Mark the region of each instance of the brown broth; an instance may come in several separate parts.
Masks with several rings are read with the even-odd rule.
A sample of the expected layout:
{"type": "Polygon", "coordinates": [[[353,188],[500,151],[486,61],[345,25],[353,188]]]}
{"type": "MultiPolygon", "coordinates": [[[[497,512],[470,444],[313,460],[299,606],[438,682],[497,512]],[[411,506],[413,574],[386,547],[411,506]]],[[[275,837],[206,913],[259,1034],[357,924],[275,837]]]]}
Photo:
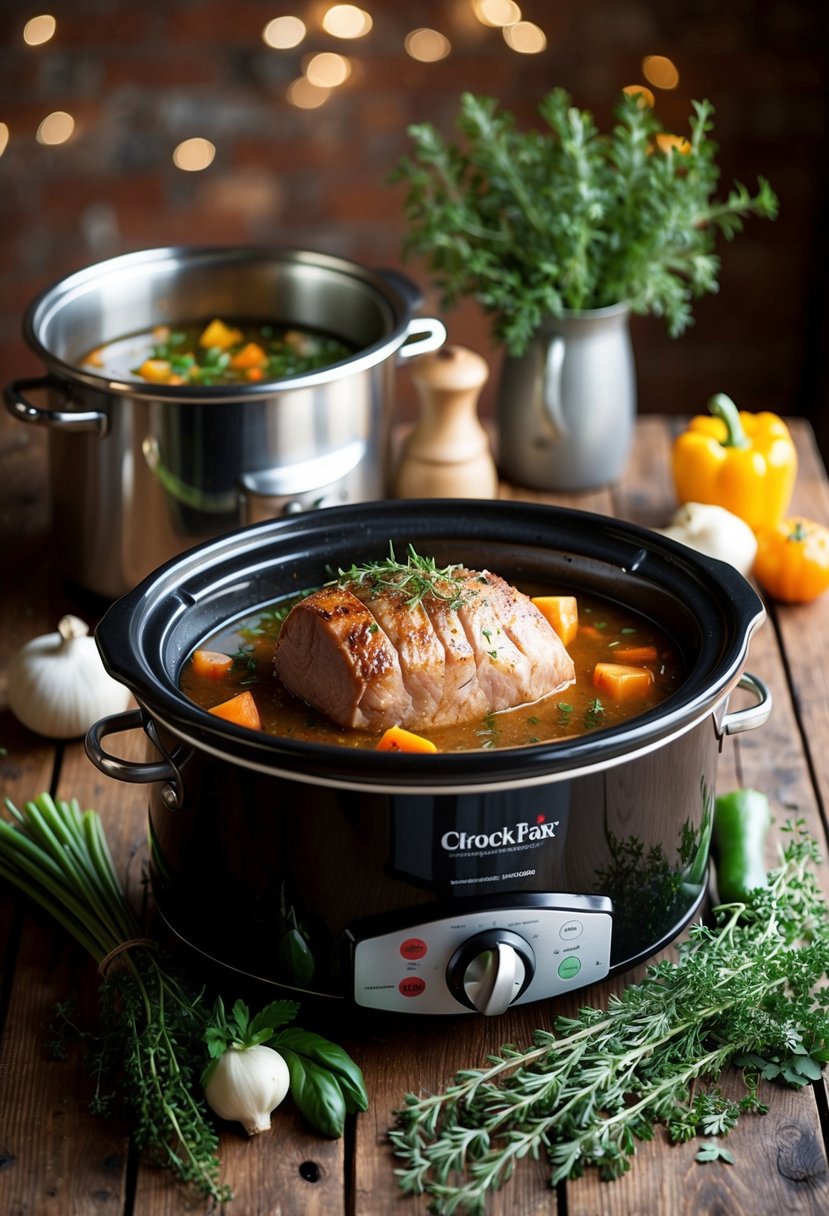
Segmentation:
{"type": "MultiPolygon", "coordinates": [[[[533,704],[497,712],[459,726],[419,729],[417,733],[433,741],[440,752],[521,746],[570,737],[617,725],[663,702],[679,685],[683,675],[678,651],[667,635],[642,616],[598,597],[578,594],[580,632],[568,648],[576,669],[576,683],[533,704]],[[617,701],[599,693],[591,680],[596,662],[620,662],[613,654],[630,646],[656,648],[657,660],[643,664],[653,671],[654,680],[644,695],[617,701]]],[[[247,689],[253,694],[265,731],[280,737],[350,747],[375,748],[381,734],[341,728],[287,692],[273,672],[273,648],[287,606],[284,600],[273,608],[236,622],[204,639],[197,647],[235,656],[231,673],[220,679],[195,675],[189,659],[181,673],[181,690],[197,704],[208,710],[247,689]]],[[[522,590],[527,594],[556,594],[548,590],[522,590]]]]}

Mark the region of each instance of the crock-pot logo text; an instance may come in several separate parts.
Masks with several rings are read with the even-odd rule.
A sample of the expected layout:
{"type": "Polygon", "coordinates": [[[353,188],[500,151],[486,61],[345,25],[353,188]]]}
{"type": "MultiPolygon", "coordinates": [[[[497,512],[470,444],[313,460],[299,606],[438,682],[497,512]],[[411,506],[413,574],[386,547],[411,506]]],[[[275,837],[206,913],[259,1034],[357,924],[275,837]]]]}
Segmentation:
{"type": "Polygon", "coordinates": [[[512,846],[516,847],[555,838],[559,820],[547,822],[540,815],[538,821],[534,823],[525,821],[512,825],[503,825],[489,833],[450,830],[441,837],[441,846],[446,851],[452,853],[493,850],[500,850],[512,846]]]}

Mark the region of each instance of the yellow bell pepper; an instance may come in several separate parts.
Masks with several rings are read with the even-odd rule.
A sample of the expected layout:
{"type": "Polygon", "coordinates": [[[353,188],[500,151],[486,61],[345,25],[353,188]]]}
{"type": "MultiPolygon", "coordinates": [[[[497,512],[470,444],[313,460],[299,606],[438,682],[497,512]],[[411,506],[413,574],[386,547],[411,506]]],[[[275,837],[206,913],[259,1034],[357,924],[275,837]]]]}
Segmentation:
{"type": "Polygon", "coordinates": [[[782,519],[775,527],[764,528],[757,532],[758,547],[753,573],[761,587],[776,599],[788,603],[808,603],[824,593],[829,587],[829,529],[815,521],[799,516],[782,519]]]}
{"type": "Polygon", "coordinates": [[[708,405],[711,416],[696,416],[674,443],[672,457],[675,490],[680,503],[697,502],[719,505],[746,521],[753,530],[777,524],[789,507],[797,473],[797,453],[788,428],[781,418],[770,412],[751,413],[740,411],[729,397],[720,393],[711,398],[708,405]]]}

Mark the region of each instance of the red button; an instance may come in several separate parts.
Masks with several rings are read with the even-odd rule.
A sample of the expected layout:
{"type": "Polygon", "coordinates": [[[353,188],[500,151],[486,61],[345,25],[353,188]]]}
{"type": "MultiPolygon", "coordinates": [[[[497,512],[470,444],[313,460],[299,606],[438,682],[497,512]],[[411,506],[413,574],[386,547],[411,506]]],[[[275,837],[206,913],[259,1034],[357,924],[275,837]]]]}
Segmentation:
{"type": "Polygon", "coordinates": [[[400,954],[407,959],[419,959],[425,956],[428,948],[426,942],[419,938],[408,938],[400,945],[400,954]]]}
{"type": "Polygon", "coordinates": [[[420,995],[425,990],[426,984],[422,978],[414,976],[401,980],[398,986],[400,993],[406,997],[415,997],[420,995]]]}

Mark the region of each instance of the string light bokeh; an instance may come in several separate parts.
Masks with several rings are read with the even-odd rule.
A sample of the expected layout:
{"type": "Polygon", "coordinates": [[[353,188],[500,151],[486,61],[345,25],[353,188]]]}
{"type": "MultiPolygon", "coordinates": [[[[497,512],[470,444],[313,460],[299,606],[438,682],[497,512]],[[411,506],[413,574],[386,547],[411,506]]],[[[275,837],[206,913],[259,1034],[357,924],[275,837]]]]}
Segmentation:
{"type": "MultiPolygon", "coordinates": [[[[666,129],[657,146],[681,157],[693,98],[713,100],[722,182],[768,176],[781,197],[781,218],[722,250],[721,293],[700,303],[692,330],[674,343],[656,318],[635,325],[641,409],[696,409],[712,382],[753,404],[800,411],[823,379],[818,351],[825,321],[821,267],[825,248],[826,96],[816,6],[809,0],[702,9],[696,0],[678,0],[669,11],[644,0],[429,0],[408,7],[395,0],[366,0],[359,4],[249,0],[243,8],[212,0],[166,0],[164,5],[134,6],[126,0],[62,0],[49,11],[23,0],[0,12],[0,218],[6,238],[6,259],[0,262],[0,357],[9,377],[39,371],[20,341],[20,316],[27,299],[68,271],[123,251],[157,244],[270,242],[331,252],[370,265],[397,265],[419,285],[425,311],[440,311],[436,286],[401,254],[405,226],[402,192],[389,183],[389,173],[409,147],[406,132],[411,123],[431,122],[450,137],[462,91],[495,97],[524,126],[538,123],[537,102],[559,84],[605,128],[623,88],[654,108],[666,129]]],[[[446,316],[451,338],[479,350],[493,364],[484,409],[499,363],[477,306],[464,303],[446,316]]]]}

